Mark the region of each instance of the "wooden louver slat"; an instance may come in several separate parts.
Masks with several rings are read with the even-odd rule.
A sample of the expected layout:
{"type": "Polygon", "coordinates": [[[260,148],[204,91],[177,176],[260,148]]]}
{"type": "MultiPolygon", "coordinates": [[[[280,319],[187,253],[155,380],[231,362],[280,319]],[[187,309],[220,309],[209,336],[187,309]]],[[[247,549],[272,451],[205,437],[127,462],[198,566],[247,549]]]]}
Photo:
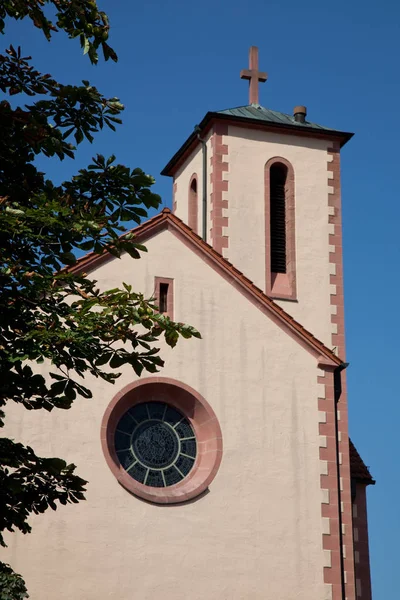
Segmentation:
{"type": "Polygon", "coordinates": [[[286,273],[286,203],[285,192],[286,170],[280,165],[272,165],[270,172],[270,237],[271,259],[271,273],[286,273]]]}

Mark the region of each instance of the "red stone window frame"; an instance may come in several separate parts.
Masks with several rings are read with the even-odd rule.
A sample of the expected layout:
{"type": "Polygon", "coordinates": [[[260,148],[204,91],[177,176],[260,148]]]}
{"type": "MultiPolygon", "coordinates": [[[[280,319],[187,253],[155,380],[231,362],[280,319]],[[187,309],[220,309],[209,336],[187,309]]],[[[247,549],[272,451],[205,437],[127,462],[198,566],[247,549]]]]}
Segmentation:
{"type": "Polygon", "coordinates": [[[356,596],[366,600],[372,600],[369,550],[367,508],[366,490],[367,484],[359,481],[353,481],[353,488],[355,491],[355,496],[353,499],[352,508],[354,551],[358,553],[355,562],[355,568],[356,588],[361,588],[360,593],[356,596]]]}
{"type": "Polygon", "coordinates": [[[176,213],[177,209],[177,183],[174,176],[173,184],[172,203],[172,212],[175,213],[176,213]]]}
{"type": "Polygon", "coordinates": [[[188,501],[198,496],[207,489],[217,474],[222,458],[222,434],[218,420],[213,410],[207,401],[191,387],[174,379],[161,377],[150,377],[130,384],[121,390],[111,401],[104,414],[101,427],[101,440],[103,452],[108,466],[120,484],[130,492],[145,500],[160,504],[172,504],[188,501]],[[187,476],[180,482],[169,487],[161,488],[146,486],[133,479],[122,467],[115,452],[114,440],[115,430],[120,419],[127,410],[137,404],[150,401],[158,401],[167,403],[182,413],[191,424],[195,433],[197,444],[197,454],[194,466],[187,476]]]}
{"type": "Polygon", "coordinates": [[[294,169],[290,162],[281,157],[273,157],[265,165],[265,247],[266,287],[266,294],[272,298],[292,300],[297,300],[296,283],[295,216],[295,182],[294,169]],[[285,188],[285,199],[286,237],[286,273],[271,273],[271,249],[270,226],[270,172],[272,165],[280,164],[286,167],[287,173],[285,188]]]}
{"type": "Polygon", "coordinates": [[[174,291],[173,287],[174,281],[172,278],[159,277],[155,277],[155,282],[154,293],[155,303],[161,313],[169,317],[173,320],[174,316],[174,291]],[[166,298],[163,297],[163,293],[167,285],[167,291],[166,298]],[[164,303],[167,306],[163,306],[164,303]]]}
{"type": "Polygon", "coordinates": [[[198,181],[197,174],[193,174],[191,178],[189,183],[188,198],[188,224],[191,229],[196,233],[198,233],[198,181]]]}

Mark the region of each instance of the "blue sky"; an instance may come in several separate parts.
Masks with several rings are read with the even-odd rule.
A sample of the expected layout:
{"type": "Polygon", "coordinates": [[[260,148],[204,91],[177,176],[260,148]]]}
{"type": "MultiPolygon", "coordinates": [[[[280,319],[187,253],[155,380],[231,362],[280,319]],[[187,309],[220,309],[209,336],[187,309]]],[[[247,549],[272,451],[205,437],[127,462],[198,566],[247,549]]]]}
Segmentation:
{"type": "Polygon", "coordinates": [[[60,33],[50,46],[39,33],[23,23],[11,24],[2,45],[12,42],[34,57],[36,67],[69,84],[88,79],[107,95],[120,97],[126,108],[118,133],[103,132],[93,146],[82,144],[77,161],[49,161],[42,165],[55,180],[64,180],[88,163],[93,153],[116,154],[118,160],[133,167],[139,166],[158,179],[154,190],[161,194],[167,207],[171,205],[171,180],[157,175],[207,111],[247,104],[247,83],[239,79],[240,69],[247,67],[249,45],[260,46],[260,68],[268,72],[269,81],[261,86],[260,104],[289,114],[296,104],[306,104],[310,121],[357,134],[342,152],[345,286],[348,374],[351,436],[378,484],[369,490],[370,542],[374,600],[384,600],[398,596],[397,569],[391,565],[397,555],[400,532],[398,459],[399,455],[398,422],[400,415],[397,384],[399,325],[396,311],[400,285],[398,278],[400,205],[397,186],[400,92],[398,61],[400,54],[400,4],[392,0],[339,0],[335,2],[258,0],[248,3],[236,1],[147,0],[141,3],[100,0],[99,5],[109,14],[112,28],[111,44],[119,54],[119,64],[101,62],[94,68],[82,54],[78,42],[70,42],[60,33]]]}

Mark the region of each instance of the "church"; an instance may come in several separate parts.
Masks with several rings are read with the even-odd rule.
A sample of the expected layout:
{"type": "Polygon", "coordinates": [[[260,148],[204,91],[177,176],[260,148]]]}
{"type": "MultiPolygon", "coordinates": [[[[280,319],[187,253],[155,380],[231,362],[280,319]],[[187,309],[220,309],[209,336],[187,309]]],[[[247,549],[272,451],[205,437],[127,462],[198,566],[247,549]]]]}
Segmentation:
{"type": "Polygon", "coordinates": [[[32,600],[371,600],[366,489],[374,481],[349,437],[346,383],[340,167],[341,150],[353,135],[309,122],[305,106],[296,106],[290,116],[259,105],[258,87],[268,76],[258,68],[258,48],[250,47],[249,67],[240,73],[249,83],[249,105],[207,113],[161,172],[172,179],[173,195],[172,211],[167,208],[135,229],[136,241],[145,244],[149,252],[139,260],[87,254],[73,268],[90,274],[104,290],[127,284],[155,299],[159,310],[176,321],[188,323],[200,331],[202,339],[181,340],[173,350],[162,343],[161,353],[166,365],[158,374],[135,377],[127,367],[114,388],[96,379],[86,381],[94,399],[78,401],[69,411],[29,412],[17,406],[9,418],[12,435],[45,456],[61,456],[78,466],[77,473],[89,482],[86,501],[31,518],[32,533],[26,536],[16,533],[8,537],[7,561],[24,576],[32,600]]]}

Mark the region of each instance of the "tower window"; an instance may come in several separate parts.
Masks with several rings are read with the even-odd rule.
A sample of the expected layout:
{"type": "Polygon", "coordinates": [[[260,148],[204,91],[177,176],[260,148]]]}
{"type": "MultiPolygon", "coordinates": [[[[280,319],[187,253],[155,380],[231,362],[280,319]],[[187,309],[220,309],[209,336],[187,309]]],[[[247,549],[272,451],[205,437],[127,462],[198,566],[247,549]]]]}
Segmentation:
{"type": "Polygon", "coordinates": [[[265,164],[265,271],[266,275],[265,284],[266,293],[274,298],[296,300],[295,219],[295,176],[293,166],[285,158],[273,157],[265,164]]]}
{"type": "Polygon", "coordinates": [[[155,303],[160,313],[170,317],[172,320],[173,316],[173,279],[169,278],[155,277],[155,303]]]}
{"type": "Polygon", "coordinates": [[[286,230],[286,189],[287,169],[283,164],[275,163],[270,170],[270,232],[271,262],[271,273],[287,273],[286,230]]]}
{"type": "Polygon", "coordinates": [[[198,234],[198,187],[197,176],[198,175],[194,174],[191,179],[189,186],[188,211],[188,225],[198,234]]]}

